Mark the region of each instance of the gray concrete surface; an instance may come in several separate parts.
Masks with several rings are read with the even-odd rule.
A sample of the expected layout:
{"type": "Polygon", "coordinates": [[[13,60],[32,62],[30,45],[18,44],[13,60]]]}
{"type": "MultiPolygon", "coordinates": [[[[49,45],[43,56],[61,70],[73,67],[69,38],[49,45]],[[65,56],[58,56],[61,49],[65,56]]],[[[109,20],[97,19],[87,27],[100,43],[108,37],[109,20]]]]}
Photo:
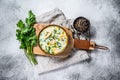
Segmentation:
{"type": "Polygon", "coordinates": [[[0,80],[120,80],[120,41],[120,12],[120,1],[118,0],[0,0],[0,80]],[[27,59],[24,55],[24,51],[19,49],[19,43],[16,39],[15,35],[16,25],[17,21],[22,18],[23,19],[27,16],[27,12],[31,9],[37,15],[39,15],[50,10],[55,9],[53,8],[58,8],[62,10],[67,18],[75,18],[79,16],[83,16],[89,19],[90,19],[91,23],[92,39],[93,40],[99,44],[108,46],[110,50],[111,51],[108,51],[96,50],[91,53],[91,60],[72,65],[66,68],[55,71],[41,75],[38,74],[36,69],[29,63],[28,63],[27,59]]]}

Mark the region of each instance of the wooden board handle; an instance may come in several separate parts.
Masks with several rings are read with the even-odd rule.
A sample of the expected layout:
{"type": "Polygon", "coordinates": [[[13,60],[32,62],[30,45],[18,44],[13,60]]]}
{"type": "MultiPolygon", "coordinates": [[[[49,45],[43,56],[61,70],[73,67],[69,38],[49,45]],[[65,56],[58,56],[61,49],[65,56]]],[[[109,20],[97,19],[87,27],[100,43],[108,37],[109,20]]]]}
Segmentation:
{"type": "Polygon", "coordinates": [[[86,50],[94,50],[94,47],[91,46],[91,42],[87,40],[74,39],[74,48],[86,50]]]}
{"type": "Polygon", "coordinates": [[[95,48],[104,50],[108,50],[109,48],[104,46],[98,45],[96,45],[96,43],[92,41],[86,40],[74,39],[74,48],[86,50],[94,50],[95,48]]]}

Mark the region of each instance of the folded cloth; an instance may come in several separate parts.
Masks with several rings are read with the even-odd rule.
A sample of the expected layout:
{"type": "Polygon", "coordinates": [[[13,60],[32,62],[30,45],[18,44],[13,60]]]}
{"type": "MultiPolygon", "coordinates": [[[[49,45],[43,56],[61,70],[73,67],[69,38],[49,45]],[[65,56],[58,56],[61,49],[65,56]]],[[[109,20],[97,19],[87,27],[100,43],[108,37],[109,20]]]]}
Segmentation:
{"type": "MultiPolygon", "coordinates": [[[[70,54],[71,54],[70,57],[69,57],[65,59],[61,59],[50,57],[37,56],[38,65],[35,66],[36,70],[39,74],[42,74],[50,72],[64,68],[66,68],[70,66],[71,65],[73,65],[80,62],[84,60],[88,60],[90,58],[87,52],[82,50],[73,49],[70,54]]],[[[72,29],[71,26],[73,22],[73,20],[71,19],[67,20],[65,17],[65,16],[62,11],[58,9],[54,9],[54,10],[47,12],[37,17],[37,23],[41,23],[54,24],[61,25],[71,29],[71,31],[73,31],[73,27],[72,29]]],[[[76,36],[76,34],[73,35],[76,36]]],[[[83,38],[85,39],[86,38],[82,37],[83,38]]]]}

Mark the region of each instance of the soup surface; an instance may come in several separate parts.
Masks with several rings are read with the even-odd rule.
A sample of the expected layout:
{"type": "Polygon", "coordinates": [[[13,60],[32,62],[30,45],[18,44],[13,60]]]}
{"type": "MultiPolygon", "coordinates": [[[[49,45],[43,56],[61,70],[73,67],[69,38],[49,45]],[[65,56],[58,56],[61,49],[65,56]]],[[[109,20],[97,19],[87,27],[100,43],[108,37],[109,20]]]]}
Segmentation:
{"type": "Polygon", "coordinates": [[[66,47],[68,43],[68,37],[65,31],[60,27],[51,25],[51,26],[45,28],[40,32],[39,39],[39,44],[41,48],[41,49],[50,54],[57,54],[63,51],[66,47]]]}

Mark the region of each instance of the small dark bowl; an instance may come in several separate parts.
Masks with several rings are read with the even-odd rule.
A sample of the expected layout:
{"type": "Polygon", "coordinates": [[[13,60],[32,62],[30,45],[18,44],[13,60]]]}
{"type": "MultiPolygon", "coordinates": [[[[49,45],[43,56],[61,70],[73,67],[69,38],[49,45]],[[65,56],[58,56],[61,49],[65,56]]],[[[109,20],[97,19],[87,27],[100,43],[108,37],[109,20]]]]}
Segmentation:
{"type": "Polygon", "coordinates": [[[74,27],[76,31],[78,31],[82,33],[84,33],[88,31],[90,26],[90,21],[84,17],[78,17],[74,20],[73,24],[73,28],[74,27]],[[81,21],[79,26],[76,26],[76,25],[79,20],[84,20],[82,21],[81,21]]]}

